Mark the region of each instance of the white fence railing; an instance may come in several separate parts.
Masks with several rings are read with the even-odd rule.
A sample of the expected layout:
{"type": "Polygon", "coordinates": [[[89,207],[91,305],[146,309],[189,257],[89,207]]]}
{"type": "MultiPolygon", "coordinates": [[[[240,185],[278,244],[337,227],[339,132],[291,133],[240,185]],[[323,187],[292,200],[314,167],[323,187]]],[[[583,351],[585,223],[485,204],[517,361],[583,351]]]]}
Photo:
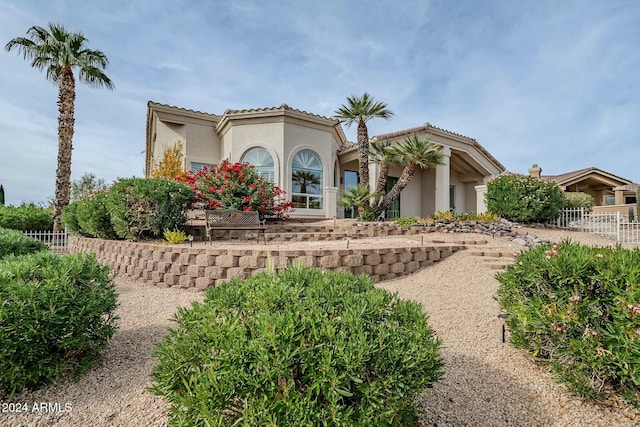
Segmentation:
{"type": "Polygon", "coordinates": [[[66,231],[59,232],[47,231],[26,231],[22,233],[26,236],[31,237],[39,240],[44,243],[47,244],[52,252],[59,253],[67,253],[68,249],[68,232],[66,231]]]}
{"type": "Polygon", "coordinates": [[[550,223],[561,228],[592,233],[604,236],[621,242],[640,243],[640,223],[636,220],[631,222],[627,216],[619,214],[621,212],[603,213],[584,212],[584,208],[564,209],[557,220],[550,223]]]}

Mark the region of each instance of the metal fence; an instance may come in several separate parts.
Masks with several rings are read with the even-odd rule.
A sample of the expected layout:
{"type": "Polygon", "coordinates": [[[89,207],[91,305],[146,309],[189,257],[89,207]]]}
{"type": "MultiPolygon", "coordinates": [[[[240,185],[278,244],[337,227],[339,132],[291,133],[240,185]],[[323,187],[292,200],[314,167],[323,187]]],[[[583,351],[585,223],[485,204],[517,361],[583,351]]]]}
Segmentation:
{"type": "Polygon", "coordinates": [[[597,234],[622,242],[636,243],[640,243],[640,223],[636,220],[632,221],[625,215],[621,215],[620,212],[602,213],[585,212],[584,208],[577,208],[573,209],[564,209],[556,221],[550,223],[560,228],[597,234]]]}
{"type": "Polygon", "coordinates": [[[26,231],[22,233],[26,236],[31,237],[39,240],[49,246],[50,250],[55,253],[68,253],[68,238],[69,234],[66,230],[61,232],[45,231],[26,231]]]}

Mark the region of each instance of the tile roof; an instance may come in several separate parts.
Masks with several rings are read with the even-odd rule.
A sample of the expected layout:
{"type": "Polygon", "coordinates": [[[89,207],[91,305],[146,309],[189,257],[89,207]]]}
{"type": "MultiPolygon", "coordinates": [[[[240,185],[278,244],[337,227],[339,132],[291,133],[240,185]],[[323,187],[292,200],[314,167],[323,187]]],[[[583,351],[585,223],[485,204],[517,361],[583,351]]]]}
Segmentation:
{"type": "Polygon", "coordinates": [[[429,123],[425,123],[424,125],[379,135],[374,136],[374,139],[381,140],[390,139],[421,132],[437,131],[453,136],[464,139],[482,153],[497,166],[504,171],[506,168],[490,153],[480,144],[473,138],[438,127],[435,126],[429,123]]]}
{"type": "Polygon", "coordinates": [[[284,110],[297,112],[306,115],[318,118],[337,122],[339,120],[334,117],[330,117],[313,113],[291,107],[284,103],[279,106],[267,107],[262,108],[242,109],[227,109],[224,113],[225,115],[232,114],[237,114],[258,112],[279,111],[284,110]]]}
{"type": "Polygon", "coordinates": [[[193,113],[201,115],[209,116],[212,118],[216,119],[220,119],[222,117],[219,115],[213,114],[196,110],[183,108],[184,107],[179,107],[166,104],[158,103],[152,101],[148,101],[148,107],[161,107],[178,110],[185,112],[193,113]]]}
{"type": "Polygon", "coordinates": [[[598,168],[594,167],[585,168],[557,175],[542,175],[539,179],[546,181],[552,181],[561,184],[572,180],[579,177],[586,175],[590,173],[597,173],[603,175],[608,176],[619,181],[631,184],[633,182],[627,179],[602,170],[598,168]]]}

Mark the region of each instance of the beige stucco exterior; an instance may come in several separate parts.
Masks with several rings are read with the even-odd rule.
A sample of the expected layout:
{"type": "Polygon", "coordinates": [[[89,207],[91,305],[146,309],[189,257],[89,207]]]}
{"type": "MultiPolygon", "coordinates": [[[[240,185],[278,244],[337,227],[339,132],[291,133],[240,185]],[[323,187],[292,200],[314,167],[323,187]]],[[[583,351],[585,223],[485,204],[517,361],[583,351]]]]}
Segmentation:
{"type": "MultiPolygon", "coordinates": [[[[148,176],[166,148],[181,140],[185,148],[185,170],[200,164],[215,164],[225,159],[234,162],[241,161],[246,151],[259,146],[267,150],[274,162],[273,182],[285,191],[290,201],[294,191],[292,179],[293,160],[300,151],[307,150],[315,154],[322,165],[322,179],[321,186],[322,206],[318,209],[297,208],[291,216],[302,218],[332,218],[344,216],[344,210],[338,207],[338,202],[345,189],[344,178],[345,171],[358,171],[357,149],[354,144],[347,141],[338,120],[294,109],[284,104],[278,107],[244,110],[228,110],[220,116],[161,104],[148,102],[145,174],[148,176]]],[[[400,196],[400,215],[406,217],[429,216],[439,211],[482,212],[484,204],[483,194],[476,189],[504,170],[503,166],[472,138],[427,124],[423,126],[377,136],[373,138],[397,143],[414,134],[428,138],[443,148],[446,163],[435,170],[419,170],[400,196]]],[[[370,163],[370,186],[375,187],[380,165],[370,163]]],[[[399,177],[402,171],[401,167],[393,167],[389,176],[399,177]]]]}

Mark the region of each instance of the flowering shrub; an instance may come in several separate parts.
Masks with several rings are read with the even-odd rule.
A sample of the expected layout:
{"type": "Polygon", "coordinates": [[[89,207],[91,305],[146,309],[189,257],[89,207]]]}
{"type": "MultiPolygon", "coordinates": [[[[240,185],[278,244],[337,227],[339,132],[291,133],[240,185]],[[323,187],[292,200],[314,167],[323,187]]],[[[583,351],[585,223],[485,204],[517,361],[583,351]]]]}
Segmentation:
{"type": "Polygon", "coordinates": [[[493,213],[508,220],[522,223],[543,222],[556,219],[565,205],[566,200],[561,189],[554,183],[547,183],[531,177],[518,174],[509,174],[498,177],[487,184],[486,202],[488,210],[493,213]]]}
{"type": "Polygon", "coordinates": [[[176,178],[180,181],[185,182],[193,188],[194,192],[193,204],[195,208],[212,209],[231,209],[247,211],[258,211],[261,216],[274,216],[280,218],[287,218],[289,212],[293,211],[293,204],[284,200],[284,191],[263,178],[253,166],[247,163],[231,163],[225,160],[216,166],[206,166],[197,172],[190,171],[185,178],[176,178]]]}
{"type": "Polygon", "coordinates": [[[602,398],[613,389],[620,392],[627,401],[640,409],[640,249],[628,250],[612,245],[608,247],[589,247],[565,241],[554,245],[542,245],[521,253],[505,272],[497,275],[500,285],[497,295],[511,333],[510,341],[513,346],[527,350],[540,362],[548,365],[558,379],[579,395],[595,399],[602,398]]]}
{"type": "Polygon", "coordinates": [[[592,211],[595,203],[594,199],[591,195],[581,192],[565,192],[566,204],[566,208],[584,208],[588,212],[592,211]]]}

